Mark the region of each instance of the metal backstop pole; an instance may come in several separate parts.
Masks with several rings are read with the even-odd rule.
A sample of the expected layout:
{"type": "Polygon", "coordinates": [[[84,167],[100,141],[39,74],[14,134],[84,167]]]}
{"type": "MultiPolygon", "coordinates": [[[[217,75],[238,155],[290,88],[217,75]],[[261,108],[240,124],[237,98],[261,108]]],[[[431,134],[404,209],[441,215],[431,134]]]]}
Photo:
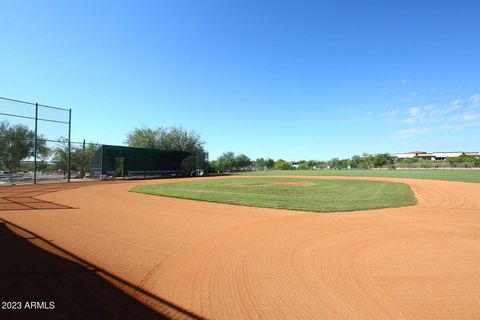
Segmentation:
{"type": "Polygon", "coordinates": [[[206,162],[205,171],[205,175],[209,173],[209,154],[207,151],[206,156],[206,162]]]}
{"type": "Polygon", "coordinates": [[[83,139],[82,154],[82,163],[81,174],[81,178],[83,179],[85,175],[85,168],[86,164],[85,151],[85,139],[83,139]]]}
{"type": "Polygon", "coordinates": [[[38,129],[38,103],[35,103],[35,123],[34,150],[34,184],[38,183],[37,182],[37,143],[38,135],[37,137],[38,129]]]}
{"type": "Polygon", "coordinates": [[[68,139],[68,162],[67,171],[68,169],[67,177],[67,181],[70,182],[71,176],[71,107],[69,110],[69,120],[68,139]]]}

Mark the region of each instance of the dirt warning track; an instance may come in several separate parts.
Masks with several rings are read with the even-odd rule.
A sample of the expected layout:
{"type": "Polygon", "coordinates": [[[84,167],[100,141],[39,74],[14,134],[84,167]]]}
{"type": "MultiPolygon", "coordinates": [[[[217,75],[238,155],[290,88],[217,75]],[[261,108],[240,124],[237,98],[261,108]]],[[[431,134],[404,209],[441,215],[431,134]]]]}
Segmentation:
{"type": "MultiPolygon", "coordinates": [[[[15,277],[0,271],[0,290],[13,287],[3,286],[7,278],[20,288],[36,291],[46,288],[53,291],[60,285],[88,277],[88,284],[101,290],[103,298],[123,309],[119,314],[106,309],[102,315],[112,318],[131,317],[154,318],[158,315],[176,318],[242,319],[246,318],[321,319],[399,318],[412,319],[480,319],[480,184],[426,180],[347,177],[342,179],[356,179],[403,182],[410,185],[418,200],[417,206],[344,213],[311,213],[218,204],[129,193],[129,189],[138,184],[167,182],[173,180],[139,181],[71,185],[67,188],[39,190],[46,187],[0,187],[0,223],[8,236],[0,239],[15,239],[52,254],[48,261],[57,256],[91,271],[69,274],[68,270],[75,267],[67,265],[62,282],[50,274],[49,287],[41,287],[35,279],[28,280],[35,268],[42,268],[47,258],[43,256],[36,265],[21,273],[29,258],[11,254],[11,259],[18,259],[15,277]]],[[[62,303],[85,300],[93,291],[78,284],[77,294],[74,290],[62,303]]]]}

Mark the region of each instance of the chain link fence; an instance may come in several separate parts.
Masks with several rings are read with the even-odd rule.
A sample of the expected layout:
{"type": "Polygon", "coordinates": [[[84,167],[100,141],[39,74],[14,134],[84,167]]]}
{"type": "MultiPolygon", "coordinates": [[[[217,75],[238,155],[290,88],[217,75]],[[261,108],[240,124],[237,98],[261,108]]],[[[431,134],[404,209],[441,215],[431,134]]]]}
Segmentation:
{"type": "MultiPolygon", "coordinates": [[[[4,97],[0,97],[0,185],[24,183],[61,182],[69,182],[73,180],[89,178],[98,178],[94,172],[89,173],[92,156],[102,147],[99,143],[71,141],[71,133],[72,113],[71,109],[18,100],[4,97]]],[[[147,159],[139,160],[129,155],[121,154],[105,161],[101,168],[112,167],[111,172],[102,172],[101,176],[107,175],[112,178],[150,177],[165,176],[175,173],[185,176],[198,176],[203,175],[207,172],[208,164],[208,156],[207,152],[187,153],[173,162],[171,155],[180,152],[161,150],[148,150],[143,152],[158,154],[165,153],[161,156],[152,156],[147,159]],[[122,162],[125,168],[121,169],[122,162]]],[[[116,148],[128,150],[133,148],[110,146],[116,148]]]]}
{"type": "Polygon", "coordinates": [[[58,181],[70,181],[73,173],[72,156],[77,153],[77,149],[71,141],[71,109],[18,100],[4,97],[0,97],[0,184],[31,183],[36,183],[58,181]]]}

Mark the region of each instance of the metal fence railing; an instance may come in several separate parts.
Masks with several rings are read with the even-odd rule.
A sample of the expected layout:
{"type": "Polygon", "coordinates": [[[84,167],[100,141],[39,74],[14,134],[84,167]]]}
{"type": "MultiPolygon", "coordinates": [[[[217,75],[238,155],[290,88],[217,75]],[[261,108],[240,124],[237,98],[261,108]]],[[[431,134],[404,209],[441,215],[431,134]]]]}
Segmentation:
{"type": "Polygon", "coordinates": [[[0,181],[6,182],[29,181],[36,183],[40,181],[49,181],[59,179],[71,180],[71,157],[72,153],[71,142],[71,109],[52,106],[3,97],[0,97],[0,181]],[[65,167],[63,174],[56,172],[53,159],[59,156],[59,150],[64,147],[65,167]],[[52,138],[51,134],[57,134],[60,138],[52,138]],[[52,130],[52,126],[57,128],[52,130]]]}

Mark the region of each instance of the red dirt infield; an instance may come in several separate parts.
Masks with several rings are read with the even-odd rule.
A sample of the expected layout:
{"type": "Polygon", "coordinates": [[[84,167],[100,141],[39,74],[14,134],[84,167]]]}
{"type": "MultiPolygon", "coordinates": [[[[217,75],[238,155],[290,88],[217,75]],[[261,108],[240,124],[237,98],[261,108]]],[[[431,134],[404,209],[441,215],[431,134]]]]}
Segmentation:
{"type": "MultiPolygon", "coordinates": [[[[343,213],[313,213],[237,206],[153,196],[127,192],[135,185],[166,183],[174,180],[158,180],[0,187],[0,294],[3,301],[34,299],[55,302],[55,310],[0,310],[0,316],[42,318],[137,319],[188,318],[230,319],[366,319],[480,319],[480,184],[429,180],[337,177],[343,179],[402,182],[411,186],[418,200],[415,206],[343,213]]],[[[303,177],[314,180],[325,177],[303,177]]]]}

